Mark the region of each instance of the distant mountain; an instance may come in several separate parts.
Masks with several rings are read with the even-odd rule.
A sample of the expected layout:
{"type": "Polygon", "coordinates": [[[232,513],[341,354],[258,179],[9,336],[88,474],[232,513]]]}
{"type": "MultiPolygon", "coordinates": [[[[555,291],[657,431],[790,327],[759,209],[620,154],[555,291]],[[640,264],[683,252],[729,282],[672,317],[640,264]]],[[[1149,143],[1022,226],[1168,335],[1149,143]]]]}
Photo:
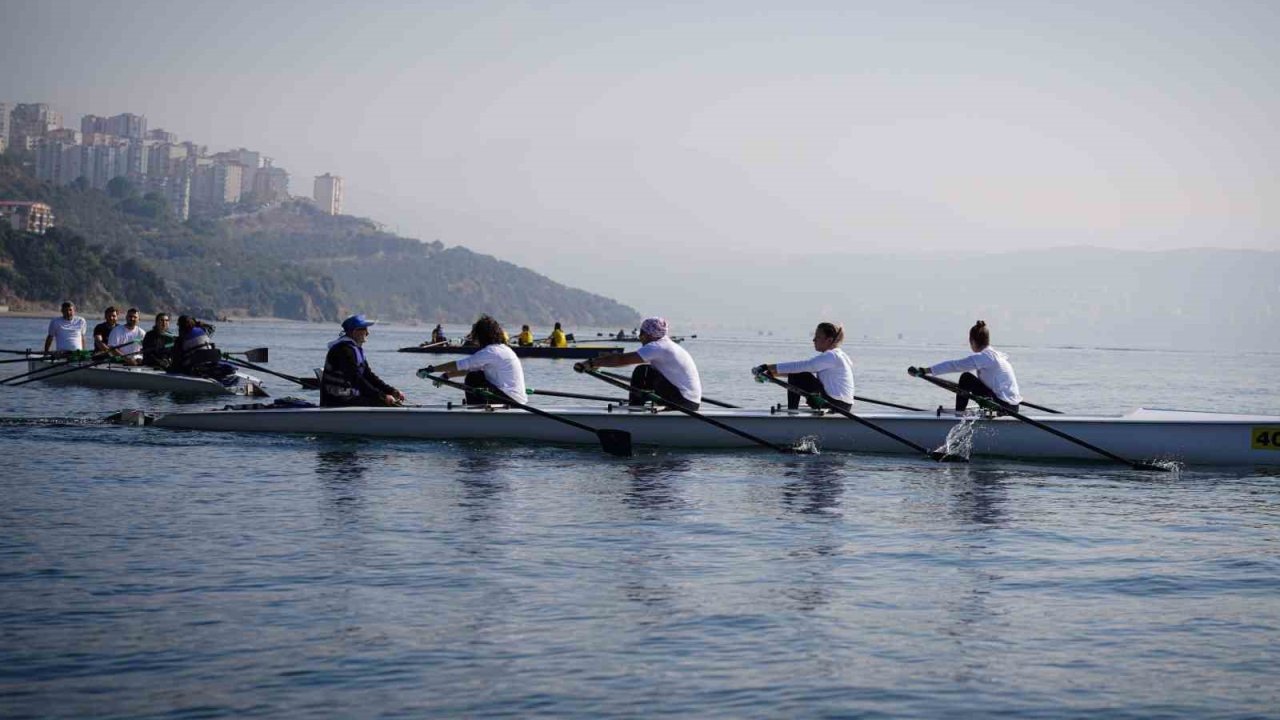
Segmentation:
{"type": "Polygon", "coordinates": [[[324,215],[308,203],[299,201],[222,218],[180,222],[171,215],[162,197],[141,194],[126,181],[113,181],[108,194],[79,185],[59,187],[37,181],[12,161],[0,156],[0,199],[38,200],[53,205],[58,228],[46,244],[67,250],[43,256],[44,270],[58,270],[56,283],[30,263],[0,263],[0,302],[53,304],[67,297],[89,307],[110,303],[194,313],[206,317],[235,314],[331,322],[352,311],[366,312],[387,319],[467,323],[486,312],[509,324],[565,322],[571,325],[631,325],[639,318],[635,310],[607,298],[564,286],[534,272],[461,247],[445,248],[438,242],[425,243],[384,232],[368,219],[324,215]]]}

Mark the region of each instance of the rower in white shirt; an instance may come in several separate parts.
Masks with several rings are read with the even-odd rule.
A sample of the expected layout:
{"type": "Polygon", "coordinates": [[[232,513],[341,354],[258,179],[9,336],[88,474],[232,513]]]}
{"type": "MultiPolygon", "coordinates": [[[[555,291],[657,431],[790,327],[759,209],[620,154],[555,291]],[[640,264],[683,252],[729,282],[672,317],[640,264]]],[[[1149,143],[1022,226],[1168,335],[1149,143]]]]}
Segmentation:
{"type": "Polygon", "coordinates": [[[639,365],[633,372],[630,385],[635,389],[630,394],[629,405],[643,405],[648,398],[646,391],[652,392],[668,403],[696,411],[702,402],[702,386],[696,365],[687,351],[670,339],[667,321],[659,317],[651,317],[644,320],[639,331],[641,346],[637,351],[603,356],[576,363],[574,369],[580,372],[594,368],[639,365]]]}
{"type": "Polygon", "coordinates": [[[118,325],[113,328],[108,336],[107,345],[112,356],[118,356],[126,365],[140,365],[142,361],[142,342],[146,333],[138,325],[138,310],[134,308],[129,308],[126,313],[126,325],[118,325]]]}
{"type": "Polygon", "coordinates": [[[76,315],[76,308],[73,302],[67,301],[61,304],[61,316],[50,321],[43,350],[44,354],[49,354],[52,346],[59,353],[84,350],[87,321],[82,317],[76,315]]]}
{"type": "Polygon", "coordinates": [[[909,367],[907,373],[913,376],[933,374],[938,375],[961,372],[958,384],[961,391],[956,393],[955,412],[959,414],[964,412],[971,396],[993,398],[1006,405],[1016,412],[1022,400],[1015,374],[1007,355],[990,347],[990,333],[985,321],[978,320],[969,332],[969,342],[973,354],[962,358],[942,362],[926,367],[909,367]]]}
{"type": "MultiPolygon", "coordinates": [[[[820,395],[825,402],[846,411],[851,410],[854,399],[855,389],[851,359],[840,347],[844,337],[843,326],[830,322],[822,322],[817,325],[812,340],[817,355],[805,360],[757,366],[753,372],[764,373],[772,377],[787,375],[786,382],[802,391],[820,395]]],[[[800,394],[789,389],[787,395],[788,408],[793,410],[799,408],[800,394]]],[[[818,403],[810,396],[805,399],[809,407],[817,407],[818,403]]]]}

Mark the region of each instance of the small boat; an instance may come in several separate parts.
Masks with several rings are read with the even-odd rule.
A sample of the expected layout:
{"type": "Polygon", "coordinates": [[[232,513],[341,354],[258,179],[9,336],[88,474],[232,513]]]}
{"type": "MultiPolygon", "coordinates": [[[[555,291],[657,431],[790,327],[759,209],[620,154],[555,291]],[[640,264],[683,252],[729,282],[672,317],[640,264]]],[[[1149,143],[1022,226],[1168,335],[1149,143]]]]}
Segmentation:
{"type": "MultiPolygon", "coordinates": [[[[553,358],[586,359],[624,352],[622,347],[581,345],[576,345],[560,348],[556,348],[543,345],[525,346],[510,345],[511,349],[521,358],[553,358]]],[[[466,355],[474,354],[482,348],[475,346],[445,344],[447,345],[428,345],[399,348],[399,352],[412,353],[466,355]]]]}
{"type": "MultiPolygon", "coordinates": [[[[259,405],[163,414],[152,421],[155,426],[175,429],[261,433],[331,434],[438,440],[510,440],[537,443],[596,444],[596,434],[505,406],[463,406],[447,404],[396,408],[328,408],[259,405]]],[[[1122,416],[1036,415],[1039,422],[1134,460],[1202,465],[1280,465],[1280,416],[1139,409],[1122,416]]],[[[922,446],[970,455],[1053,460],[1100,460],[1096,454],[1012,417],[956,417],[928,412],[860,413],[862,418],[922,446]]],[[[775,407],[767,410],[703,410],[700,414],[775,444],[788,445],[811,439],[820,450],[899,454],[913,452],[910,448],[844,417],[807,409],[791,411],[775,407]]],[[[586,407],[541,406],[544,410],[594,429],[614,429],[630,433],[634,444],[670,448],[745,448],[759,447],[736,435],[683,413],[622,405],[586,407]]]]}
{"type": "Polygon", "coordinates": [[[28,367],[32,380],[56,384],[78,385],[98,388],[142,390],[180,394],[225,394],[267,397],[268,393],[261,387],[262,381],[257,377],[238,371],[220,380],[173,373],[147,366],[130,366],[113,363],[94,364],[91,360],[78,361],[70,363],[41,356],[28,358],[28,367]]]}

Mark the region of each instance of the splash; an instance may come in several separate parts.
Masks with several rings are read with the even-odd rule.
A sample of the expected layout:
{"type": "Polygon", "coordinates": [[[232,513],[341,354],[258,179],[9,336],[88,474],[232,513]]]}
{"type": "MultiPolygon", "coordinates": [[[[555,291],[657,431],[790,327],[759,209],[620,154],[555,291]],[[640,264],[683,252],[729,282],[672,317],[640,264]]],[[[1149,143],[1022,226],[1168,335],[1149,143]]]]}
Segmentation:
{"type": "Polygon", "coordinates": [[[808,454],[817,455],[821,452],[817,436],[809,435],[811,436],[804,436],[796,440],[790,448],[796,454],[808,454]]]}
{"type": "Polygon", "coordinates": [[[971,455],[974,435],[977,428],[978,416],[964,416],[949,431],[943,445],[936,450],[939,452],[968,459],[971,455]]]}

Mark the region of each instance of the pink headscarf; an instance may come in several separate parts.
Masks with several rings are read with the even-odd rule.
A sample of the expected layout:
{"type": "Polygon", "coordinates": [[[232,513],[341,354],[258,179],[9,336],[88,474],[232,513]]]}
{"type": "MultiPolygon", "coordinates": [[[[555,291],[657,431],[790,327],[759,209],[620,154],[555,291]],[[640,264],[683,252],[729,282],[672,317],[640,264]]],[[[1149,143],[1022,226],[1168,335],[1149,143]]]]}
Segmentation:
{"type": "Polygon", "coordinates": [[[659,317],[649,317],[643,321],[640,328],[640,332],[655,339],[659,339],[668,335],[668,325],[666,319],[659,317]]]}

